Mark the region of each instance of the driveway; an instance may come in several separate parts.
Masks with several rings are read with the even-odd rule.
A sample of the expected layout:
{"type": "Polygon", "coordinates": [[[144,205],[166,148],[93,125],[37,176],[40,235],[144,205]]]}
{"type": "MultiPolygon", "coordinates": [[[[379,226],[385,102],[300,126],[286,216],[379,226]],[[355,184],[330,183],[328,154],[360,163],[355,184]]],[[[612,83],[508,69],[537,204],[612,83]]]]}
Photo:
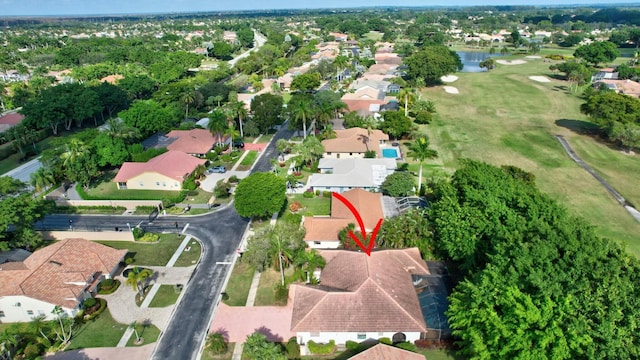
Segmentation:
{"type": "Polygon", "coordinates": [[[248,176],[250,172],[248,171],[228,171],[222,174],[218,173],[208,174],[204,180],[201,180],[201,184],[200,187],[204,190],[208,192],[212,192],[216,185],[219,180],[226,179],[234,175],[240,179],[242,179],[248,176]]]}
{"type": "Polygon", "coordinates": [[[292,315],[292,301],[289,301],[289,305],[285,306],[234,307],[221,303],[216,313],[215,319],[211,326],[211,332],[219,332],[225,336],[229,342],[243,343],[249,335],[256,331],[265,334],[270,341],[285,342],[290,338],[295,336],[295,333],[290,330],[292,315]]]}
{"type": "Polygon", "coordinates": [[[98,360],[119,359],[123,360],[128,359],[137,359],[135,360],[149,359],[154,348],[154,344],[150,344],[139,347],[103,348],[91,348],[61,352],[45,357],[46,360],[84,360],[93,359],[98,360]]]}

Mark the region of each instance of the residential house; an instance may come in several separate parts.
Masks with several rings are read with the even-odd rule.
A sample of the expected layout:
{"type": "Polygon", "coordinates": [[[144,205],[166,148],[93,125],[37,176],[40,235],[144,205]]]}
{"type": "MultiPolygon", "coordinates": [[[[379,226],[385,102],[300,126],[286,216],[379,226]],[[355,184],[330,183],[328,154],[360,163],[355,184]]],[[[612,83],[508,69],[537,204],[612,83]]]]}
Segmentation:
{"type": "Polygon", "coordinates": [[[239,45],[239,41],[237,37],[237,33],[233,31],[224,31],[223,34],[223,41],[227,42],[233,45],[239,45]]]}
{"type": "Polygon", "coordinates": [[[428,275],[430,270],[422,259],[417,248],[373,251],[369,256],[362,252],[342,250],[324,250],[319,253],[326,259],[326,266],[321,272],[319,285],[291,285],[290,294],[293,303],[291,329],[295,333],[299,344],[305,344],[309,341],[324,343],[333,340],[341,346],[348,341],[362,342],[366,340],[387,337],[396,341],[414,341],[420,339],[427,329],[420,302],[413,284],[413,276],[428,275]]]}
{"type": "Polygon", "coordinates": [[[328,34],[334,37],[335,41],[340,42],[344,42],[348,40],[348,36],[347,34],[332,32],[328,34]]]}
{"type": "MultiPolygon", "coordinates": [[[[193,129],[189,130],[173,130],[166,135],[169,138],[173,138],[177,139],[167,146],[167,150],[173,150],[201,157],[207,154],[219,140],[217,136],[214,137],[209,130],[201,129],[193,129]]],[[[226,143],[227,141],[224,136],[220,136],[221,143],[226,143]]]]}
{"type": "Polygon", "coordinates": [[[24,115],[14,112],[15,113],[11,113],[0,116],[0,132],[4,132],[13,127],[17,125],[24,119],[24,115]]]}
{"type": "Polygon", "coordinates": [[[598,88],[603,83],[607,88],[615,91],[618,93],[628,95],[636,98],[640,97],[640,83],[630,80],[625,80],[603,79],[594,83],[594,87],[598,88]]]}
{"type": "MultiPolygon", "coordinates": [[[[376,129],[371,130],[360,128],[352,128],[344,130],[335,130],[336,138],[321,141],[325,149],[324,158],[364,158],[366,151],[375,151],[376,157],[381,158],[382,154],[380,145],[386,144],[389,140],[389,136],[380,130],[376,129]]],[[[383,100],[380,104],[384,103],[383,100]]]]}
{"type": "Polygon", "coordinates": [[[425,356],[420,354],[382,343],[378,343],[372,347],[349,358],[349,360],[378,360],[382,359],[387,360],[425,360],[425,356]]]}
{"type": "Polygon", "coordinates": [[[38,250],[20,261],[7,261],[0,264],[0,323],[27,322],[38,316],[45,316],[47,320],[53,320],[52,310],[59,305],[70,317],[75,315],[82,301],[96,293],[99,282],[114,275],[128,250],[117,250],[88,240],[75,238],[63,240],[38,250]]]}
{"type": "Polygon", "coordinates": [[[605,79],[610,80],[618,80],[618,73],[617,71],[616,73],[614,68],[602,68],[591,77],[591,82],[595,82],[600,81],[605,79]]]}
{"type": "MultiPolygon", "coordinates": [[[[340,201],[333,199],[331,203],[331,217],[316,216],[312,217],[304,217],[303,222],[306,231],[304,239],[310,248],[323,249],[334,249],[340,247],[339,232],[352,223],[358,225],[354,216],[347,207],[340,201]]],[[[356,209],[361,215],[366,230],[372,232],[379,220],[385,218],[382,201],[382,194],[370,192],[359,188],[341,193],[356,209]]]]}
{"type": "Polygon", "coordinates": [[[125,162],[121,167],[114,180],[117,184],[118,189],[159,190],[163,190],[180,191],[184,180],[195,170],[198,165],[204,165],[207,160],[197,158],[180,151],[173,150],[155,157],[144,163],[132,162],[125,162]]]}
{"type": "Polygon", "coordinates": [[[340,193],[353,189],[363,189],[369,191],[378,191],[381,185],[389,174],[393,173],[397,167],[396,159],[384,158],[376,159],[354,158],[345,158],[341,159],[329,158],[322,158],[319,162],[318,168],[321,173],[311,175],[308,181],[309,187],[316,191],[330,191],[340,193]]]}
{"type": "Polygon", "coordinates": [[[100,79],[100,82],[105,82],[109,83],[113,85],[116,85],[118,81],[124,78],[122,75],[118,74],[113,74],[100,79]]]}

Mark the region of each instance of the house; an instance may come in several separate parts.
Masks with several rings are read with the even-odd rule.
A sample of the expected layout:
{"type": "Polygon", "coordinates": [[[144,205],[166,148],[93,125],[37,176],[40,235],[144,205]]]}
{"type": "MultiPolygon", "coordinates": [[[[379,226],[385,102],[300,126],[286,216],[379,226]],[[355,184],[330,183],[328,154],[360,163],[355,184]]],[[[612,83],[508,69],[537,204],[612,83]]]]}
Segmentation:
{"type": "MultiPolygon", "coordinates": [[[[196,156],[205,156],[213,147],[218,141],[218,137],[213,136],[210,131],[203,129],[192,129],[190,130],[173,130],[166,135],[169,138],[173,138],[177,139],[167,146],[168,150],[178,151],[196,156]]],[[[227,143],[225,137],[221,136],[220,138],[223,143],[227,143]]]]}
{"type": "MultiPolygon", "coordinates": [[[[338,236],[339,232],[351,223],[357,224],[355,217],[346,206],[340,201],[334,199],[331,203],[331,217],[304,217],[303,222],[306,231],[304,239],[310,248],[323,249],[334,249],[340,247],[340,241],[338,236]]],[[[360,189],[354,189],[342,193],[342,195],[360,212],[366,231],[373,231],[379,220],[385,217],[383,209],[381,193],[374,193],[360,189]]]]}
{"type": "MultiPolygon", "coordinates": [[[[325,149],[324,158],[364,158],[366,151],[375,151],[377,158],[382,157],[380,145],[386,144],[389,139],[388,135],[377,129],[371,130],[360,128],[352,128],[344,130],[335,130],[336,138],[321,141],[325,149]]],[[[385,103],[382,100],[380,104],[385,103]]]]}
{"type": "Polygon", "coordinates": [[[224,31],[223,34],[223,41],[227,42],[233,45],[239,45],[239,41],[237,37],[237,33],[233,31],[224,31]]]}
{"type": "Polygon", "coordinates": [[[328,34],[334,37],[335,41],[339,42],[343,42],[348,40],[348,36],[347,34],[332,32],[328,34]]]}
{"type": "Polygon", "coordinates": [[[95,294],[99,281],[113,276],[126,255],[127,250],[117,250],[88,240],[75,238],[63,240],[36,251],[21,261],[8,261],[0,264],[0,323],[28,322],[37,316],[44,316],[51,321],[53,307],[60,306],[70,316],[74,316],[83,300],[95,294]]]}
{"type": "Polygon", "coordinates": [[[425,360],[425,356],[420,354],[389,345],[378,343],[372,347],[349,358],[351,360],[377,360],[381,359],[388,360],[425,360]]]}
{"type": "Polygon", "coordinates": [[[373,251],[369,256],[362,252],[342,250],[323,250],[319,252],[325,259],[326,265],[321,273],[319,285],[291,285],[292,311],[291,330],[296,333],[298,344],[305,344],[309,341],[324,343],[333,340],[340,346],[350,340],[358,342],[385,337],[398,341],[414,341],[420,339],[427,329],[420,302],[413,284],[413,277],[430,273],[417,248],[404,249],[373,251]]]}
{"type": "Polygon", "coordinates": [[[607,79],[603,79],[594,83],[594,87],[599,88],[600,84],[604,84],[607,88],[613,90],[618,93],[628,95],[636,98],[640,97],[640,83],[630,80],[621,80],[607,79]]]}
{"type": "Polygon", "coordinates": [[[105,82],[109,83],[113,85],[116,85],[118,81],[124,78],[122,75],[118,74],[113,74],[100,79],[100,82],[105,82]]]}
{"type": "Polygon", "coordinates": [[[13,127],[17,125],[24,119],[24,115],[17,113],[13,112],[15,113],[11,113],[0,116],[0,132],[4,132],[13,127]]]}
{"type": "Polygon", "coordinates": [[[205,164],[206,160],[197,158],[180,151],[169,151],[155,157],[144,163],[128,162],[123,163],[114,180],[117,184],[118,189],[159,190],[165,190],[180,191],[184,180],[195,170],[197,166],[205,164]]]}
{"type": "Polygon", "coordinates": [[[357,158],[346,158],[342,159],[328,158],[322,158],[319,162],[318,168],[321,173],[309,176],[308,185],[315,191],[328,191],[340,193],[353,189],[363,189],[369,191],[378,191],[381,185],[389,174],[393,173],[397,167],[396,159],[384,158],[377,159],[357,158]]]}
{"type": "Polygon", "coordinates": [[[614,68],[602,68],[591,77],[591,82],[595,82],[600,81],[605,79],[610,80],[618,80],[618,73],[617,71],[616,73],[614,68]]]}

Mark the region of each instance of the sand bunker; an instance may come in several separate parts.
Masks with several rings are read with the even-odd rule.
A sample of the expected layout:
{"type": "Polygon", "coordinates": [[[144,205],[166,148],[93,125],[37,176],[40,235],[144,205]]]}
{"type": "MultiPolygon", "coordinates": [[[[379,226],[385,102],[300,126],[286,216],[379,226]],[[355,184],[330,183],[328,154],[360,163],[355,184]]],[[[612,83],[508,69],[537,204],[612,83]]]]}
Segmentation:
{"type": "Polygon", "coordinates": [[[445,91],[446,92],[452,94],[459,94],[459,92],[457,88],[452,86],[445,86],[443,87],[445,91]]]}
{"type": "Polygon", "coordinates": [[[551,82],[549,81],[551,80],[544,76],[530,76],[529,79],[539,82],[546,83],[551,82]]]}
{"type": "Polygon", "coordinates": [[[530,56],[526,56],[525,58],[530,59],[540,59],[541,57],[542,56],[532,55],[528,55],[530,56]]]}
{"type": "Polygon", "coordinates": [[[504,65],[519,65],[524,64],[527,62],[523,60],[496,60],[496,63],[504,65]]]}
{"type": "Polygon", "coordinates": [[[454,75],[449,75],[445,76],[443,76],[439,79],[443,82],[448,83],[454,82],[459,79],[458,78],[458,77],[454,75]]]}

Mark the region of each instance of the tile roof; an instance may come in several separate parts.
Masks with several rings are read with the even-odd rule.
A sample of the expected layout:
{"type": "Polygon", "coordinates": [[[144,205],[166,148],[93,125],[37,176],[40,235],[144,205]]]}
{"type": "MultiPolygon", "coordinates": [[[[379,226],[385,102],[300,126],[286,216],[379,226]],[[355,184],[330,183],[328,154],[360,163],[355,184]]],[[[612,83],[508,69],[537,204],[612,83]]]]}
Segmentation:
{"type": "Polygon", "coordinates": [[[301,332],[373,332],[404,331],[427,332],[426,326],[419,301],[411,279],[411,274],[429,274],[428,268],[421,258],[417,248],[373,251],[369,257],[365,253],[342,250],[325,250],[319,252],[326,259],[327,264],[321,274],[321,282],[319,286],[303,285],[292,285],[293,299],[293,310],[291,326],[292,331],[301,332]]]}
{"type": "Polygon", "coordinates": [[[376,86],[383,86],[376,82],[369,82],[361,86],[357,84],[351,89],[356,91],[353,93],[348,93],[344,94],[340,99],[344,101],[349,100],[383,100],[385,96],[385,92],[380,89],[376,86]]]}
{"type": "Polygon", "coordinates": [[[203,129],[194,129],[190,130],[174,130],[165,135],[170,138],[177,138],[174,142],[167,146],[168,150],[180,151],[189,154],[205,154],[211,150],[217,140],[211,133],[210,131],[203,129]]]}
{"type": "Polygon", "coordinates": [[[0,117],[0,124],[10,125],[14,126],[20,123],[25,117],[24,115],[17,113],[11,113],[0,117]]]}
{"type": "Polygon", "coordinates": [[[355,219],[347,219],[324,217],[305,217],[303,223],[306,231],[304,241],[337,241],[339,232],[346,227],[350,223],[358,224],[355,219]]]}
{"type": "Polygon", "coordinates": [[[424,360],[426,356],[385,344],[380,343],[364,351],[349,358],[351,360],[424,360]]]}
{"type": "Polygon", "coordinates": [[[113,74],[100,79],[100,82],[107,82],[114,85],[120,80],[124,78],[125,77],[119,74],[113,74]]]}
{"type": "Polygon", "coordinates": [[[113,181],[118,182],[126,182],[132,178],[146,172],[155,172],[182,182],[187,175],[194,171],[197,166],[205,163],[206,160],[197,158],[180,151],[169,151],[151,159],[145,163],[131,162],[124,162],[113,181]]]}
{"type": "Polygon", "coordinates": [[[16,263],[6,263],[0,265],[0,296],[11,296],[22,295],[62,306],[66,308],[75,308],[78,302],[78,298],[87,285],[87,281],[95,274],[109,274],[125,256],[128,250],[117,250],[88,240],[75,238],[63,240],[36,251],[21,263],[21,268],[16,268],[16,263]]]}
{"type": "Polygon", "coordinates": [[[397,168],[397,164],[394,159],[386,158],[367,159],[363,158],[346,158],[342,159],[328,158],[321,158],[318,167],[320,170],[331,169],[332,173],[327,173],[313,174],[309,179],[308,183],[310,187],[350,187],[354,188],[379,187],[382,183],[388,174],[397,168]]]}
{"type": "MultiPolygon", "coordinates": [[[[375,193],[361,189],[354,189],[340,194],[352,203],[355,208],[359,211],[366,228],[369,229],[373,229],[377,223],[379,219],[384,218],[382,207],[382,193],[375,193]]],[[[332,200],[331,207],[331,215],[333,218],[350,219],[355,223],[355,218],[349,209],[340,201],[332,200]]]]}
{"type": "Polygon", "coordinates": [[[377,129],[372,130],[370,135],[368,135],[368,130],[366,129],[356,127],[344,130],[335,130],[336,138],[332,139],[323,140],[322,144],[325,148],[325,152],[339,153],[352,152],[358,152],[363,153],[367,151],[367,149],[376,151],[379,157],[381,154],[380,147],[379,145],[381,140],[388,141],[390,136],[377,129]],[[364,141],[366,137],[370,137],[368,144],[364,141]]]}

